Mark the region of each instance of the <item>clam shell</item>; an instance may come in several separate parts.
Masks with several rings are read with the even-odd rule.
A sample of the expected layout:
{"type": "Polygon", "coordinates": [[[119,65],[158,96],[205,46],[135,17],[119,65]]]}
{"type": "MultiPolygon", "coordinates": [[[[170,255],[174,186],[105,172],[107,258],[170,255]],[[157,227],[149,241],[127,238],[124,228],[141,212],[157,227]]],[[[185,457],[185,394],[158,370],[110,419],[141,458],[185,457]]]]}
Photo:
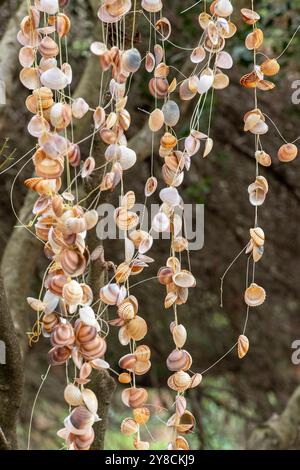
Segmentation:
{"type": "Polygon", "coordinates": [[[145,63],[145,68],[148,73],[150,73],[154,70],[155,66],[155,59],[154,55],[150,52],[148,52],[146,56],[145,63]]]}
{"type": "Polygon", "coordinates": [[[128,322],[127,327],[127,331],[130,336],[133,340],[138,341],[142,340],[146,335],[148,330],[146,321],[141,317],[137,316],[133,319],[128,322]]]}
{"type": "Polygon", "coordinates": [[[263,230],[260,227],[250,228],[250,235],[252,239],[257,246],[263,246],[265,242],[265,235],[263,230]]]}
{"type": "Polygon", "coordinates": [[[76,408],[73,411],[70,416],[70,423],[75,430],[75,433],[72,429],[72,433],[80,435],[82,435],[86,432],[87,428],[90,428],[93,424],[95,419],[93,415],[85,406],[81,405],[76,408]]]}
{"type": "Polygon", "coordinates": [[[42,40],[39,45],[39,51],[43,57],[48,58],[56,57],[57,56],[59,52],[59,48],[55,41],[49,36],[45,36],[42,40]]]}
{"type": "Polygon", "coordinates": [[[137,361],[134,367],[134,373],[138,376],[140,376],[145,374],[150,370],[151,366],[151,362],[149,361],[137,361]]]}
{"type": "Polygon", "coordinates": [[[133,415],[135,420],[137,424],[142,425],[146,425],[149,420],[150,416],[150,412],[148,408],[144,407],[140,408],[135,408],[133,411],[133,415]]]}
{"type": "Polygon", "coordinates": [[[155,13],[159,12],[162,8],[162,1],[160,0],[142,0],[141,5],[144,10],[151,13],[155,13]]]}
{"type": "Polygon", "coordinates": [[[154,98],[161,99],[167,96],[168,92],[169,85],[167,80],[164,78],[158,78],[154,77],[150,80],[149,85],[149,90],[151,94],[154,98]]]}
{"type": "Polygon", "coordinates": [[[160,130],[163,126],[165,117],[164,116],[163,111],[157,108],[158,109],[153,110],[149,116],[149,127],[152,132],[156,132],[160,130]]]}
{"type": "Polygon", "coordinates": [[[183,270],[179,272],[174,274],[172,278],[176,286],[186,288],[194,287],[196,283],[196,281],[193,275],[189,271],[183,270]]]}
{"type": "Polygon", "coordinates": [[[238,357],[241,359],[246,355],[249,349],[249,342],[248,338],[244,335],[240,335],[238,339],[238,357]]]}
{"type": "Polygon", "coordinates": [[[71,122],[72,114],[71,108],[68,104],[62,103],[56,103],[51,107],[50,114],[50,120],[53,127],[59,130],[66,128],[70,123],[71,122]]]}
{"type": "Polygon", "coordinates": [[[74,280],[71,280],[71,281],[64,284],[62,292],[63,297],[67,304],[72,305],[77,305],[81,303],[83,295],[83,291],[82,288],[78,282],[74,280]]]}
{"type": "Polygon", "coordinates": [[[112,283],[105,286],[100,289],[100,298],[105,304],[110,305],[118,305],[122,303],[126,296],[126,290],[124,286],[120,287],[116,283],[112,283]]]}
{"type": "Polygon", "coordinates": [[[131,383],[131,378],[130,374],[126,373],[121,373],[118,378],[118,381],[123,384],[127,384],[131,383]]]}
{"type": "Polygon", "coordinates": [[[187,352],[188,351],[175,349],[170,354],[167,359],[167,366],[169,370],[174,372],[177,371],[181,371],[181,370],[185,371],[189,370],[192,364],[192,360],[191,355],[187,352]]]}
{"type": "Polygon", "coordinates": [[[263,151],[256,151],[255,154],[256,161],[263,166],[268,167],[272,164],[272,160],[270,155],[263,151]]]}
{"type": "Polygon", "coordinates": [[[205,12],[201,12],[198,18],[199,23],[201,27],[201,28],[205,30],[207,27],[207,26],[211,19],[211,15],[205,12]]]}
{"type": "Polygon", "coordinates": [[[197,76],[193,76],[189,78],[184,80],[181,84],[179,88],[179,93],[181,100],[187,101],[192,99],[196,96],[198,89],[199,78],[197,76]]]}
{"type": "Polygon", "coordinates": [[[128,354],[124,356],[119,360],[119,367],[123,369],[127,369],[129,371],[133,371],[134,369],[134,367],[137,361],[135,354],[128,354]]]}
{"type": "Polygon", "coordinates": [[[170,21],[165,17],[162,17],[156,22],[155,27],[158,32],[160,36],[161,40],[165,41],[166,40],[170,37],[172,29],[170,21]]]}
{"type": "Polygon", "coordinates": [[[92,390],[88,389],[83,389],[81,393],[83,402],[89,411],[94,415],[98,414],[97,413],[98,407],[98,402],[97,398],[95,394],[92,390]]]}
{"type": "Polygon", "coordinates": [[[83,165],[81,173],[82,177],[82,178],[86,178],[91,175],[96,166],[95,161],[96,160],[92,157],[88,157],[85,161],[83,165]]]}
{"type": "Polygon", "coordinates": [[[152,176],[153,177],[149,177],[145,185],[145,195],[146,197],[150,197],[156,190],[158,183],[156,178],[152,176]]]}
{"type": "Polygon", "coordinates": [[[167,126],[174,127],[178,123],[180,116],[180,111],[178,106],[176,102],[169,100],[164,104],[162,108],[162,112],[164,117],[164,121],[167,126]]]}
{"type": "Polygon", "coordinates": [[[191,62],[196,64],[200,63],[205,59],[206,53],[205,49],[201,46],[197,46],[192,52],[190,58],[191,62]]]}
{"type": "Polygon", "coordinates": [[[191,378],[191,381],[189,389],[190,388],[194,388],[198,386],[202,381],[202,375],[199,373],[194,374],[191,378]]]}
{"type": "Polygon", "coordinates": [[[81,119],[88,111],[89,110],[89,106],[87,102],[82,98],[78,97],[80,98],[75,99],[73,103],[72,104],[72,113],[73,117],[77,119],[81,119]]]}
{"type": "Polygon", "coordinates": [[[130,169],[136,163],[137,157],[135,151],[123,145],[120,145],[119,149],[120,153],[119,160],[121,167],[124,171],[130,169]]]}
{"type": "Polygon", "coordinates": [[[129,417],[123,420],[121,424],[121,430],[122,434],[127,435],[131,435],[137,433],[139,428],[138,425],[135,420],[129,417]]]}
{"type": "Polygon", "coordinates": [[[249,33],[245,41],[246,48],[249,50],[257,50],[263,44],[264,36],[262,29],[256,28],[253,32],[249,33]]]}
{"type": "Polygon", "coordinates": [[[81,392],[79,388],[73,384],[68,384],[65,389],[64,392],[64,398],[67,403],[72,406],[78,406],[82,404],[82,396],[81,392]]]}
{"type": "Polygon", "coordinates": [[[135,73],[139,68],[141,64],[141,57],[140,52],[135,48],[131,48],[133,49],[126,50],[122,55],[121,64],[122,62],[122,69],[129,73],[135,73]]]}
{"type": "Polygon", "coordinates": [[[64,37],[65,36],[69,33],[71,24],[69,17],[65,14],[63,13],[58,13],[56,17],[56,30],[60,38],[64,37]]]}
{"type": "Polygon", "coordinates": [[[35,51],[33,47],[29,46],[25,46],[21,48],[19,52],[19,61],[23,68],[29,68],[33,65],[35,58],[35,51]]]}
{"type": "Polygon", "coordinates": [[[67,347],[53,347],[48,353],[48,360],[51,365],[54,366],[65,364],[69,358],[71,354],[71,349],[67,347]]]}
{"type": "Polygon", "coordinates": [[[48,121],[41,116],[37,115],[36,115],[31,118],[27,128],[29,133],[29,134],[35,137],[40,137],[43,133],[48,132],[49,132],[50,128],[48,121]]]}
{"type": "Polygon", "coordinates": [[[168,385],[171,389],[179,392],[183,392],[187,389],[189,388],[191,381],[190,375],[183,371],[179,371],[169,377],[168,381],[168,385]]]}
{"type": "Polygon", "coordinates": [[[264,303],[266,297],[266,293],[264,289],[260,286],[254,283],[253,283],[246,289],[244,297],[245,301],[246,304],[251,307],[255,307],[259,306],[264,303]]]}
{"type": "Polygon", "coordinates": [[[293,161],[297,156],[298,154],[298,150],[295,144],[289,143],[281,146],[278,151],[278,158],[281,162],[285,162],[284,163],[293,161]]]}
{"type": "Polygon", "coordinates": [[[276,75],[279,71],[280,70],[280,66],[276,59],[266,59],[260,66],[261,71],[264,75],[268,76],[272,76],[276,75]]]}
{"type": "Polygon", "coordinates": [[[134,353],[138,360],[139,361],[144,362],[148,362],[151,356],[151,352],[149,347],[145,345],[140,345],[135,349],[134,353]]]}
{"type": "Polygon", "coordinates": [[[215,65],[216,63],[216,66],[222,69],[231,69],[233,65],[233,60],[231,56],[228,52],[222,51],[217,54],[215,65]]]}
{"type": "Polygon", "coordinates": [[[19,77],[21,82],[26,88],[30,90],[34,90],[40,87],[40,79],[38,69],[32,67],[30,68],[23,68],[20,73],[19,77]]]}
{"type": "Polygon", "coordinates": [[[58,68],[54,67],[47,70],[42,73],[40,78],[42,85],[51,89],[56,90],[61,90],[65,88],[68,84],[68,79],[66,75],[58,68]]]}
{"type": "Polygon", "coordinates": [[[178,324],[180,325],[175,325],[172,331],[173,339],[175,344],[178,348],[182,348],[184,345],[186,341],[187,337],[187,332],[185,328],[182,324],[178,324]]]}
{"type": "Polygon", "coordinates": [[[160,199],[165,203],[172,207],[176,207],[180,204],[181,198],[179,194],[177,189],[173,187],[169,187],[162,189],[159,194],[160,199]]]}
{"type": "Polygon", "coordinates": [[[35,5],[38,10],[42,12],[48,13],[49,15],[53,15],[58,12],[59,6],[58,0],[35,0],[35,5]]]}
{"type": "Polygon", "coordinates": [[[143,388],[130,387],[132,388],[130,388],[125,389],[122,393],[122,401],[125,405],[134,409],[135,408],[139,408],[143,406],[147,401],[148,397],[148,395],[147,391],[143,388]]]}
{"type": "Polygon", "coordinates": [[[219,90],[225,89],[229,84],[229,77],[225,74],[220,71],[218,71],[215,75],[213,83],[213,88],[219,90]]]}

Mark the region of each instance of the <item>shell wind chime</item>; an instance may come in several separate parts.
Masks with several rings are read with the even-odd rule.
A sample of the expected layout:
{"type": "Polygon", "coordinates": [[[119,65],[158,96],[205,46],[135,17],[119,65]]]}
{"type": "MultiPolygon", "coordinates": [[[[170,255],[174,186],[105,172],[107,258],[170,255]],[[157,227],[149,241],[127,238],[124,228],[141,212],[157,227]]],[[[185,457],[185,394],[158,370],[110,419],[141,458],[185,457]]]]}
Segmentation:
{"type": "MultiPolygon", "coordinates": [[[[111,369],[104,359],[110,327],[117,327],[120,344],[127,348],[119,363],[118,382],[124,386],[121,396],[123,404],[132,413],[121,422],[121,433],[132,438],[136,450],[148,450],[151,444],[144,437],[151,414],[148,393],[140,384],[140,377],[149,372],[151,365],[151,350],[145,343],[148,327],[137,298],[132,293],[131,278],[143,272],[154,261],[148,254],[153,244],[153,232],[170,234],[170,250],[164,266],[158,268],[157,281],[165,287],[164,308],[171,312],[170,331],[174,347],[165,361],[170,374],[166,382],[171,391],[175,393],[172,414],[166,424],[170,431],[169,450],[189,450],[186,435],[193,432],[196,423],[193,414],[189,411],[185,392],[201,384],[203,373],[192,372],[192,356],[185,348],[188,333],[180,318],[180,306],[187,303],[190,291],[197,285],[190,263],[189,246],[185,231],[184,203],[179,189],[196,156],[206,157],[212,152],[211,119],[214,94],[226,88],[231,83],[227,74],[233,65],[233,59],[225,49],[229,39],[235,35],[237,28],[231,20],[233,6],[230,0],[214,0],[198,14],[200,37],[194,48],[188,48],[172,45],[188,52],[191,70],[180,82],[167,61],[165,46],[173,33],[170,19],[163,16],[163,2],[159,0],[141,0],[141,10],[136,9],[136,0],[104,0],[99,3],[98,18],[101,24],[103,37],[91,44],[90,50],[99,60],[100,96],[98,105],[95,110],[81,97],[71,98],[72,68],[68,62],[64,62],[71,23],[64,9],[69,2],[54,0],[35,0],[33,5],[29,1],[27,14],[22,20],[17,38],[21,46],[19,60],[21,65],[20,80],[30,93],[24,104],[31,115],[27,128],[30,135],[36,139],[36,148],[33,156],[34,176],[25,181],[26,187],[37,195],[30,227],[34,227],[35,235],[43,244],[48,264],[39,298],[28,297],[28,303],[38,316],[29,341],[37,341],[41,333],[51,342],[48,357],[50,366],[65,365],[68,378],[64,393],[69,412],[58,435],[64,440],[66,448],[74,450],[88,450],[95,440],[94,423],[98,421],[98,398],[88,386],[93,370],[111,369]],[[123,191],[126,174],[137,162],[135,150],[130,148],[126,136],[131,124],[131,117],[127,107],[132,77],[143,64],[150,77],[147,88],[155,103],[148,117],[149,132],[154,144],[154,134],[160,132],[159,157],[162,163],[162,179],[164,186],[159,193],[161,203],[148,231],[142,229],[142,218],[135,211],[136,196],[132,190],[123,191]],[[87,243],[87,233],[95,228],[98,222],[97,205],[101,192],[119,190],[119,204],[114,213],[115,226],[124,234],[124,256],[111,277],[101,288],[97,300],[86,279],[91,262],[99,256],[99,252],[90,254],[87,243]],[[92,154],[95,135],[105,145],[103,171],[94,201],[86,208],[83,203],[90,195],[80,201],[75,183],[79,177],[86,181],[97,168],[92,154]],[[89,113],[93,126],[92,139],[89,156],[82,162],[80,143],[74,141],[73,123],[89,113]],[[151,31],[148,51],[143,59],[134,42],[136,19],[139,14],[147,22],[151,31]],[[191,102],[192,112],[187,135],[179,139],[175,129],[181,118],[180,102],[191,102]],[[133,21],[131,42],[126,36],[126,25],[129,15],[133,21]],[[209,120],[205,122],[203,111],[207,99],[211,99],[209,120]],[[115,318],[105,322],[103,315],[109,309],[116,311],[115,318]],[[103,89],[103,72],[110,76],[107,89],[103,89]],[[73,378],[69,378],[70,370],[75,370],[73,378]]],[[[260,167],[269,167],[273,161],[263,148],[260,137],[268,132],[266,116],[258,106],[257,90],[268,91],[276,86],[268,79],[278,73],[280,67],[276,58],[267,58],[257,64],[257,50],[263,45],[264,35],[258,24],[261,16],[252,9],[243,8],[241,14],[244,22],[253,28],[245,40],[246,48],[253,52],[254,63],[253,70],[241,78],[241,85],[254,90],[254,107],[244,115],[244,131],[255,136],[256,174],[248,189],[249,200],[255,209],[255,219],[245,251],[253,259],[253,277],[244,294],[248,317],[249,309],[264,304],[266,291],[255,282],[255,265],[264,256],[265,232],[258,225],[258,207],[264,203],[268,193],[268,181],[260,172],[260,167]]],[[[280,162],[289,162],[297,157],[297,148],[294,143],[284,143],[277,152],[280,162]]],[[[154,148],[152,144],[151,173],[145,184],[146,203],[157,189],[158,181],[153,171],[154,148]]],[[[239,358],[244,358],[249,348],[249,341],[245,334],[247,320],[237,342],[239,358]]]]}

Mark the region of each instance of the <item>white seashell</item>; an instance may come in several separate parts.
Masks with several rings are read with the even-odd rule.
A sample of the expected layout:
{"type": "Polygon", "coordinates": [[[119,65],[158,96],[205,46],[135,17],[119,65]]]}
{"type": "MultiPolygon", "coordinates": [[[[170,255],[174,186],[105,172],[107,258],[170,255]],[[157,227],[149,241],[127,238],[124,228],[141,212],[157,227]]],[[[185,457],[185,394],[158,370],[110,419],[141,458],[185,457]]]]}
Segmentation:
{"type": "Polygon", "coordinates": [[[198,46],[198,47],[194,49],[190,57],[191,61],[191,62],[196,64],[200,63],[205,59],[206,53],[205,49],[201,46],[198,46]]]}
{"type": "Polygon", "coordinates": [[[47,290],[45,294],[43,299],[43,303],[45,306],[45,314],[48,314],[54,312],[59,302],[60,298],[51,292],[52,291],[47,290]]]}
{"type": "Polygon", "coordinates": [[[250,132],[257,135],[263,135],[267,133],[269,129],[268,125],[264,122],[265,121],[260,120],[259,121],[255,126],[250,129],[250,132]]]}
{"type": "Polygon", "coordinates": [[[28,125],[28,130],[29,134],[35,137],[40,137],[41,135],[50,131],[50,126],[47,120],[42,117],[43,116],[36,115],[31,118],[31,119],[28,125]]]}
{"type": "Polygon", "coordinates": [[[177,189],[173,187],[169,187],[161,190],[159,194],[161,200],[171,206],[174,207],[179,205],[181,200],[180,196],[177,189]]]}
{"type": "Polygon", "coordinates": [[[180,116],[180,111],[178,106],[176,102],[169,100],[164,104],[162,108],[162,112],[164,116],[164,120],[166,125],[172,127],[176,126],[179,120],[180,116]]]}
{"type": "Polygon", "coordinates": [[[103,55],[107,50],[107,48],[105,44],[101,42],[96,42],[98,41],[94,42],[93,42],[90,47],[91,52],[96,55],[99,56],[103,55]]]}
{"type": "Polygon", "coordinates": [[[185,271],[183,270],[173,275],[173,281],[177,287],[187,288],[194,287],[196,283],[196,281],[193,275],[189,271],[185,271]]]}
{"type": "Polygon", "coordinates": [[[22,66],[22,67],[29,68],[33,65],[35,57],[35,51],[33,47],[29,46],[25,46],[21,48],[19,52],[19,61],[22,66]]]}
{"type": "Polygon", "coordinates": [[[215,14],[219,16],[226,17],[230,16],[231,15],[233,11],[233,7],[230,0],[218,0],[215,5],[214,8],[215,14]]]}
{"type": "Polygon", "coordinates": [[[189,156],[193,156],[194,155],[199,151],[200,147],[200,141],[201,140],[197,139],[191,135],[189,135],[185,140],[185,145],[184,147],[186,152],[189,156]]]}
{"type": "Polygon", "coordinates": [[[122,67],[123,70],[129,73],[135,73],[139,68],[141,64],[141,57],[140,53],[136,48],[132,48],[132,49],[127,50],[123,53],[121,61],[122,67]]]}
{"type": "Polygon", "coordinates": [[[131,168],[136,163],[137,157],[135,151],[123,145],[122,144],[119,148],[120,153],[119,158],[119,162],[123,170],[127,170],[131,168]]]}
{"type": "Polygon", "coordinates": [[[81,119],[88,111],[89,110],[89,106],[86,101],[82,98],[78,97],[80,98],[75,99],[75,100],[72,104],[72,113],[73,117],[77,119],[81,119]]]}
{"type": "Polygon", "coordinates": [[[96,327],[97,331],[101,330],[100,329],[100,327],[96,319],[95,314],[93,310],[90,306],[86,306],[79,309],[79,316],[81,321],[86,324],[89,325],[96,327]]]}
{"type": "Polygon", "coordinates": [[[217,54],[216,61],[215,63],[217,67],[224,69],[228,69],[232,68],[233,64],[233,60],[231,56],[228,52],[224,51],[222,51],[217,54]]]}
{"type": "Polygon", "coordinates": [[[35,5],[36,7],[39,11],[44,12],[50,15],[53,15],[57,13],[59,9],[59,5],[58,0],[35,0],[35,5]]]}
{"type": "Polygon", "coordinates": [[[152,13],[156,13],[160,11],[161,11],[163,5],[161,0],[142,0],[141,7],[148,12],[152,13]]]}
{"type": "Polygon", "coordinates": [[[68,384],[65,389],[64,392],[64,398],[67,403],[72,406],[78,406],[83,403],[82,402],[82,396],[81,392],[79,388],[73,384],[68,384]]]}
{"type": "Polygon", "coordinates": [[[98,407],[98,402],[97,398],[95,394],[92,390],[88,389],[83,389],[82,392],[81,391],[83,401],[88,410],[94,415],[98,414],[97,413],[98,407]]]}
{"type": "Polygon", "coordinates": [[[182,348],[184,345],[186,341],[187,337],[187,332],[184,326],[180,324],[179,325],[175,325],[172,331],[173,339],[175,344],[178,348],[182,348]]]}
{"type": "Polygon", "coordinates": [[[100,299],[105,303],[108,305],[118,305],[125,299],[126,295],[126,290],[124,286],[119,287],[119,285],[115,283],[110,283],[112,284],[108,284],[100,289],[100,299]]]}
{"type": "Polygon", "coordinates": [[[36,311],[43,311],[45,307],[44,303],[41,300],[30,297],[27,297],[27,302],[32,309],[36,311]]]}
{"type": "Polygon", "coordinates": [[[204,158],[209,155],[209,154],[211,151],[213,147],[213,139],[209,138],[207,138],[205,145],[205,147],[203,157],[204,158]]]}
{"type": "Polygon", "coordinates": [[[65,88],[68,84],[68,79],[66,75],[58,68],[54,67],[47,70],[41,74],[41,82],[44,86],[54,90],[60,90],[65,88]]]}
{"type": "Polygon", "coordinates": [[[212,87],[214,79],[214,74],[212,70],[210,69],[206,69],[201,75],[199,79],[198,86],[198,91],[200,94],[204,94],[205,93],[212,87]]]}
{"type": "Polygon", "coordinates": [[[152,229],[159,233],[162,232],[168,231],[170,227],[170,222],[168,216],[163,212],[158,212],[154,217],[152,221],[152,229]]]}

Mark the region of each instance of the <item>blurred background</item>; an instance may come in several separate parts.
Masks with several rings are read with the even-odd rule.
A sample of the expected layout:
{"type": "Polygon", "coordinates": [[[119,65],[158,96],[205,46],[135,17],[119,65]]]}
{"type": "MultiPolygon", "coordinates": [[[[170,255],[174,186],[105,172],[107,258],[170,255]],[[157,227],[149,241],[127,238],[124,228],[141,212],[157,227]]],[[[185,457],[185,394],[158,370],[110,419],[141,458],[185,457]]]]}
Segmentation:
{"type": "MultiPolygon", "coordinates": [[[[272,167],[259,169],[269,182],[269,194],[259,213],[259,224],[266,233],[265,253],[257,268],[256,281],[266,289],[267,299],[263,306],[251,310],[247,332],[251,350],[241,362],[235,350],[205,374],[201,386],[188,393],[189,406],[197,418],[197,427],[190,439],[192,449],[299,448],[300,400],[299,382],[300,366],[292,363],[292,342],[300,337],[299,261],[300,257],[299,216],[300,188],[300,159],[286,165],[277,160],[277,150],[283,142],[271,124],[269,133],[263,137],[264,150],[272,156],[272,167]]],[[[250,70],[253,55],[244,48],[244,39],[250,28],[241,21],[239,8],[250,7],[250,0],[233,2],[236,11],[233,20],[238,27],[237,35],[228,41],[226,49],[233,55],[235,66],[229,73],[231,83],[228,88],[215,94],[212,121],[212,136],[216,145],[207,159],[196,155],[182,187],[185,202],[205,204],[205,243],[202,250],[192,253],[192,266],[198,287],[191,292],[188,303],[180,309],[180,318],[188,330],[187,350],[193,355],[193,371],[200,372],[211,366],[235,343],[244,323],[246,310],[243,298],[247,257],[242,254],[224,281],[224,308],[220,309],[220,278],[232,260],[248,241],[254,214],[248,200],[247,187],[255,178],[254,139],[243,132],[243,114],[253,107],[253,91],[241,88],[239,78],[250,70]]],[[[24,355],[26,380],[18,430],[20,448],[26,448],[30,414],[35,395],[47,368],[48,340],[42,338],[29,349],[26,334],[34,322],[34,315],[25,302],[26,297],[36,295],[40,287],[45,266],[42,250],[28,233],[21,237],[11,205],[11,199],[23,222],[31,219],[32,199],[28,201],[23,181],[31,175],[32,169],[30,163],[19,173],[25,159],[0,176],[0,253],[4,283],[24,355]],[[15,178],[13,196],[10,189],[15,178]]],[[[0,172],[35,145],[27,131],[29,116],[24,104],[27,92],[19,82],[18,44],[15,38],[23,2],[16,0],[0,0],[0,69],[6,83],[6,105],[0,107],[0,172]]],[[[152,370],[138,382],[149,388],[151,401],[159,407],[169,408],[173,400],[165,386],[168,373],[164,362],[172,347],[169,325],[172,315],[163,308],[164,288],[154,280],[136,287],[133,292],[139,300],[141,313],[146,319],[150,328],[146,340],[152,351],[152,370]]],[[[97,103],[100,75],[99,66],[89,51],[90,43],[97,38],[95,6],[101,2],[71,0],[67,9],[72,25],[68,47],[69,61],[73,69],[72,92],[77,96],[83,96],[93,107],[97,103]]],[[[300,104],[292,104],[293,82],[300,79],[300,32],[280,60],[281,72],[275,77],[276,89],[270,92],[258,92],[260,106],[275,122],[287,141],[292,141],[300,135],[300,104]]],[[[68,411],[62,395],[66,380],[64,367],[52,368],[38,400],[33,418],[31,449],[59,449],[62,443],[55,435],[68,411]]],[[[139,201],[143,201],[143,189],[150,170],[150,146],[142,146],[140,132],[148,116],[137,108],[152,111],[153,103],[147,85],[149,78],[143,67],[135,76],[128,107],[133,119],[128,138],[138,138],[143,159],[127,173],[125,190],[134,189],[139,201]]],[[[255,8],[261,16],[266,38],[262,52],[270,57],[277,57],[287,45],[300,22],[300,8],[298,0],[284,1],[255,0],[255,8]]],[[[193,0],[164,0],[164,15],[170,19],[173,27],[171,41],[185,47],[195,47],[201,34],[197,18],[201,10],[199,5],[181,15],[182,10],[192,5],[193,0]]],[[[125,449],[131,446],[131,439],[123,436],[118,429],[126,411],[120,400],[121,385],[117,387],[109,413],[109,426],[106,436],[106,449],[125,449]]],[[[169,439],[164,423],[169,414],[155,412],[148,428],[153,437],[151,448],[164,449],[169,439]]],[[[156,243],[150,254],[156,261],[138,280],[156,275],[159,266],[164,265],[168,248],[167,242],[156,243]]],[[[166,44],[168,64],[181,70],[188,68],[189,54],[166,44]]],[[[117,331],[113,329],[109,338],[107,359],[116,370],[118,358],[125,352],[118,344],[117,331]]],[[[178,136],[186,135],[194,104],[193,100],[184,105],[183,115],[176,128],[178,136]]],[[[122,260],[121,242],[105,243],[105,258],[116,263],[122,260]]],[[[136,39],[137,47],[146,53],[148,41],[148,25],[141,18],[136,39]]],[[[78,131],[78,135],[86,135],[93,129],[88,121],[78,131]]],[[[155,153],[155,174],[160,177],[161,160],[155,153]]],[[[210,104],[208,99],[203,122],[205,133],[210,104]]],[[[82,159],[88,156],[88,143],[81,146],[82,159]]]]}

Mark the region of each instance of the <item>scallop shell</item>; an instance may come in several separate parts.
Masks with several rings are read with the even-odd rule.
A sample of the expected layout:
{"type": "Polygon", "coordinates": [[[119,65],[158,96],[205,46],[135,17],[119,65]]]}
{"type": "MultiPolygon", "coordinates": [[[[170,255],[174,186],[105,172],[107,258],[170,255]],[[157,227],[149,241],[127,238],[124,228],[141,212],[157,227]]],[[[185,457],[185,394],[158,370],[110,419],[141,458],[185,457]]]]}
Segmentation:
{"type": "Polygon", "coordinates": [[[192,360],[191,355],[187,352],[188,351],[175,349],[170,354],[167,359],[167,366],[169,370],[174,372],[177,371],[183,370],[185,371],[189,370],[192,364],[192,360]]]}
{"type": "Polygon", "coordinates": [[[121,424],[121,430],[122,434],[127,435],[131,435],[137,433],[139,429],[138,425],[134,419],[128,417],[123,420],[121,424]]]}
{"type": "Polygon", "coordinates": [[[138,341],[142,340],[146,335],[148,330],[146,321],[141,317],[137,316],[133,319],[128,322],[127,327],[127,331],[130,336],[133,340],[138,341]]]}
{"type": "Polygon", "coordinates": [[[44,334],[46,332],[50,336],[55,326],[59,323],[59,319],[58,315],[54,312],[53,312],[43,316],[42,325],[43,323],[43,330],[44,334]]]}
{"type": "Polygon", "coordinates": [[[266,297],[266,293],[264,289],[258,285],[254,283],[253,283],[246,289],[245,294],[245,296],[244,296],[246,304],[251,307],[255,307],[259,306],[264,303],[266,297]]]}
{"type": "Polygon", "coordinates": [[[241,359],[246,355],[249,349],[249,342],[248,338],[244,335],[240,335],[238,339],[238,357],[241,359]]]}
{"type": "Polygon", "coordinates": [[[134,367],[134,373],[138,376],[140,376],[145,374],[150,370],[151,366],[151,362],[149,361],[137,361],[134,367]]]}
{"type": "Polygon", "coordinates": [[[245,43],[247,49],[250,50],[256,50],[260,48],[263,43],[264,37],[263,31],[261,29],[257,28],[252,32],[247,35],[245,43]]]}
{"type": "Polygon", "coordinates": [[[133,415],[136,423],[140,425],[146,425],[149,420],[150,416],[150,412],[148,408],[144,407],[140,408],[135,408],[133,411],[133,415]]]}
{"type": "Polygon", "coordinates": [[[157,108],[158,109],[153,110],[149,116],[149,127],[152,132],[156,132],[160,130],[163,127],[164,123],[164,116],[163,111],[157,108]]]}
{"type": "Polygon", "coordinates": [[[255,154],[256,161],[260,164],[265,167],[269,167],[272,163],[272,160],[270,155],[263,151],[256,151],[255,154]]]}
{"type": "Polygon", "coordinates": [[[130,387],[132,388],[130,388],[125,389],[122,393],[122,400],[125,405],[134,409],[135,408],[139,408],[143,406],[147,401],[148,397],[148,395],[147,391],[143,388],[130,387]]]}
{"type": "Polygon", "coordinates": [[[61,90],[65,88],[68,84],[68,79],[66,75],[58,68],[54,67],[47,70],[42,73],[40,79],[43,86],[47,87],[54,90],[61,90]]]}
{"type": "Polygon", "coordinates": [[[79,388],[73,384],[68,384],[65,389],[64,392],[64,398],[67,403],[71,406],[78,406],[82,404],[82,396],[81,392],[79,388]]]}
{"type": "Polygon", "coordinates": [[[84,273],[87,263],[85,256],[78,252],[73,250],[65,249],[61,252],[61,258],[60,260],[62,268],[66,274],[72,277],[76,277],[84,273]]]}
{"type": "Polygon", "coordinates": [[[114,283],[110,283],[112,284],[108,284],[100,289],[100,298],[105,304],[110,305],[118,305],[122,303],[126,296],[126,290],[124,286],[121,287],[114,283]]]}
{"type": "Polygon", "coordinates": [[[297,156],[298,154],[298,150],[295,144],[289,143],[288,143],[281,146],[278,151],[278,158],[281,162],[285,162],[284,163],[293,161],[297,156]]]}
{"type": "Polygon", "coordinates": [[[185,328],[182,324],[178,324],[180,325],[175,325],[172,331],[173,339],[175,344],[178,348],[182,348],[184,345],[186,341],[187,337],[187,332],[185,328]]]}
{"type": "Polygon", "coordinates": [[[141,5],[144,10],[151,13],[155,13],[159,12],[162,8],[163,5],[161,0],[142,0],[142,1],[141,5]]]}
{"type": "Polygon", "coordinates": [[[95,438],[95,433],[93,429],[94,428],[88,428],[83,435],[76,435],[73,442],[74,450],[89,450],[89,449],[95,438]]]}
{"type": "Polygon", "coordinates": [[[250,25],[252,25],[256,23],[260,19],[260,15],[254,11],[246,8],[242,8],[244,9],[241,9],[241,14],[244,21],[246,23],[250,25]]]}
{"type": "Polygon", "coordinates": [[[188,288],[193,287],[196,285],[196,281],[194,277],[190,272],[186,270],[183,270],[179,272],[174,274],[172,279],[176,286],[184,288],[188,288]]]}

